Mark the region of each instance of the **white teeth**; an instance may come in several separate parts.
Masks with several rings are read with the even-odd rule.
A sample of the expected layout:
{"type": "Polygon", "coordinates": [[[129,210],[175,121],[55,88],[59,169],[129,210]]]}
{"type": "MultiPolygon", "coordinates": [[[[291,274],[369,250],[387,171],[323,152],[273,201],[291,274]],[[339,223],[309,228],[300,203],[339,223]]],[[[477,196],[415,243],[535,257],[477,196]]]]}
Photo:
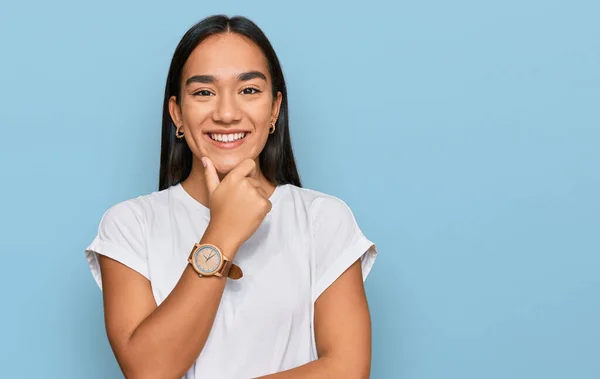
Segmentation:
{"type": "Polygon", "coordinates": [[[231,142],[244,138],[246,135],[246,133],[235,133],[233,134],[209,134],[210,138],[216,141],[223,142],[231,142]]]}

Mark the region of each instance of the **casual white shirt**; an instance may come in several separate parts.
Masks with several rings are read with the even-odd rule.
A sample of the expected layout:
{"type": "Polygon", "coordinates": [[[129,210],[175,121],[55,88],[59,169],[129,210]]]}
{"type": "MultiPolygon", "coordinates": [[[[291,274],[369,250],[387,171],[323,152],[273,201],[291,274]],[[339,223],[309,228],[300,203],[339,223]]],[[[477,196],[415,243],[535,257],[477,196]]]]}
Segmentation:
{"type": "MultiPolygon", "coordinates": [[[[203,350],[184,378],[219,378],[230,379],[251,378],[291,369],[317,359],[313,322],[315,301],[352,263],[361,257],[363,280],[367,277],[374,263],[377,253],[375,245],[362,233],[349,207],[341,199],[316,191],[287,184],[278,186],[270,198],[272,209],[255,233],[239,249],[234,261],[243,271],[243,278],[236,280],[228,279],[212,328],[203,350]]],[[[159,306],[174,288],[187,265],[187,260],[193,244],[201,240],[210,219],[210,210],[187,193],[181,184],[116,204],[106,211],[101,220],[97,235],[85,252],[92,274],[102,290],[98,253],[118,261],[141,274],[150,281],[154,298],[159,306]]]]}

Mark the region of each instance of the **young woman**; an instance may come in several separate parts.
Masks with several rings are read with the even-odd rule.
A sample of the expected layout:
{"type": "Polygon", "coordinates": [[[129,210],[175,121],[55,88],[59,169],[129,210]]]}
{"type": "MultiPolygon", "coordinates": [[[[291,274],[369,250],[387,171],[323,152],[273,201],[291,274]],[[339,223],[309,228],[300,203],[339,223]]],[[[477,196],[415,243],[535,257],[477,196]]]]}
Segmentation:
{"type": "Polygon", "coordinates": [[[362,234],[349,207],[336,197],[301,187],[290,142],[286,86],[278,58],[263,32],[251,21],[242,17],[211,16],[195,25],[184,35],[175,51],[167,78],[163,112],[160,178],[158,191],[113,205],[102,217],[97,235],[85,252],[93,274],[103,293],[106,329],[110,345],[126,378],[282,378],[368,378],[370,370],[371,350],[370,317],[363,284],[376,258],[376,247],[362,234]]]}

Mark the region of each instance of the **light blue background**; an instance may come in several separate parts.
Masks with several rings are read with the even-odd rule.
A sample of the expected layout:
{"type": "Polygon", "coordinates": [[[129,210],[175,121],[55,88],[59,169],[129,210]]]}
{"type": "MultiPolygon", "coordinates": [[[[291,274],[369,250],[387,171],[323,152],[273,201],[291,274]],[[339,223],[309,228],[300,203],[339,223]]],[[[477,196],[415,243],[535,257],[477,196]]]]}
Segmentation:
{"type": "Polygon", "coordinates": [[[242,14],[254,19],[270,38],[281,59],[289,89],[293,143],[305,186],[340,196],[351,206],[362,229],[381,251],[367,286],[374,325],[372,378],[524,378],[599,378],[600,366],[600,6],[594,1],[505,1],[345,2],[217,1],[148,2],[2,1],[0,11],[1,238],[0,289],[0,378],[109,378],[121,376],[105,336],[100,292],[93,280],[82,252],[94,236],[103,211],[115,203],[153,190],[157,187],[161,105],[168,64],[177,42],[190,25],[211,13],[242,14]]]}

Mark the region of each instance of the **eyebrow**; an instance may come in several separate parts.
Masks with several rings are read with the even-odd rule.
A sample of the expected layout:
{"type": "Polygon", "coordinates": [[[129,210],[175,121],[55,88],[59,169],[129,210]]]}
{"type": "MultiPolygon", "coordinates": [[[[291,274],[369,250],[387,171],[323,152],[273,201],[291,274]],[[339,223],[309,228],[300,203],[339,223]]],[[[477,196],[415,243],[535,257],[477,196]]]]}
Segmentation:
{"type": "MultiPolygon", "coordinates": [[[[196,83],[211,84],[217,81],[216,77],[212,75],[196,75],[191,77],[186,80],[186,86],[191,85],[189,84],[196,83]]],[[[267,79],[263,73],[259,71],[248,71],[250,72],[245,72],[238,75],[236,79],[239,81],[248,81],[257,78],[262,79],[266,81],[267,79]]]]}

